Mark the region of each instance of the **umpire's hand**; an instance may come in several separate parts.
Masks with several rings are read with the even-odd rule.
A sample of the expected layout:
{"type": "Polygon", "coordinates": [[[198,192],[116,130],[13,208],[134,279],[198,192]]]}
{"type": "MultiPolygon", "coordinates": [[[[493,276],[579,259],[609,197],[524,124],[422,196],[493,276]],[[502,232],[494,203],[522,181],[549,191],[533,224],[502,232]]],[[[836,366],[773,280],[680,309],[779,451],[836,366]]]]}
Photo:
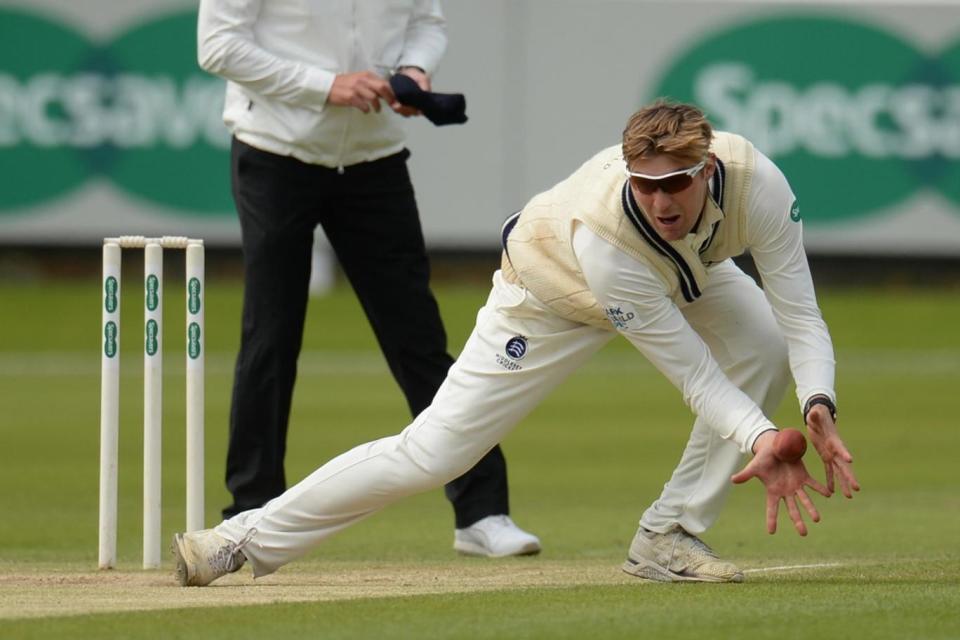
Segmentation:
{"type": "Polygon", "coordinates": [[[396,109],[401,106],[397,101],[388,81],[372,71],[363,71],[336,75],[334,81],[327,98],[327,102],[333,105],[354,107],[365,113],[372,111],[379,112],[381,108],[381,100],[387,103],[391,108],[396,109]]]}

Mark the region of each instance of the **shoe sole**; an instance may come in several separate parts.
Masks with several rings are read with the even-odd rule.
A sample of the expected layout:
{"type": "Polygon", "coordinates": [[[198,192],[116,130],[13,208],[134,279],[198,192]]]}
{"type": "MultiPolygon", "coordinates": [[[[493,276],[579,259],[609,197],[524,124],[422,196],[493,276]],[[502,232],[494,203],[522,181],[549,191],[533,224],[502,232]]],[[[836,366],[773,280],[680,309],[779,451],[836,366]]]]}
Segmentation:
{"type": "Polygon", "coordinates": [[[541,553],[541,547],[535,543],[530,543],[522,547],[516,551],[499,554],[490,553],[485,547],[470,542],[456,541],[453,546],[454,550],[463,555],[476,557],[499,558],[518,556],[532,556],[541,553]]]}
{"type": "Polygon", "coordinates": [[[175,560],[176,568],[176,579],[180,586],[184,587],[188,586],[188,577],[187,564],[182,547],[183,542],[182,535],[178,533],[174,535],[171,549],[175,560]]]}
{"type": "Polygon", "coordinates": [[[694,576],[679,574],[645,560],[636,561],[628,557],[622,566],[622,570],[629,575],[645,580],[655,582],[696,582],[719,583],[733,582],[738,583],[743,581],[743,574],[739,573],[730,578],[724,578],[716,576],[694,576]]]}

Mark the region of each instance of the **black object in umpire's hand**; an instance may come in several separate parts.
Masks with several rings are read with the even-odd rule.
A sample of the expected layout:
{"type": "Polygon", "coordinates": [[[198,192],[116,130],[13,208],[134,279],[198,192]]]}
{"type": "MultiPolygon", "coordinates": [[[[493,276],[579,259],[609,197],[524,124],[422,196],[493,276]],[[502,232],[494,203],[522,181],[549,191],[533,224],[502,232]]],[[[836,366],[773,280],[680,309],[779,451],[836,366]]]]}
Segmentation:
{"type": "Polygon", "coordinates": [[[414,79],[403,74],[396,74],[390,77],[390,85],[397,99],[401,104],[419,109],[427,119],[437,126],[453,124],[462,124],[468,119],[465,113],[466,104],[464,94],[449,94],[423,91],[414,79]]]}

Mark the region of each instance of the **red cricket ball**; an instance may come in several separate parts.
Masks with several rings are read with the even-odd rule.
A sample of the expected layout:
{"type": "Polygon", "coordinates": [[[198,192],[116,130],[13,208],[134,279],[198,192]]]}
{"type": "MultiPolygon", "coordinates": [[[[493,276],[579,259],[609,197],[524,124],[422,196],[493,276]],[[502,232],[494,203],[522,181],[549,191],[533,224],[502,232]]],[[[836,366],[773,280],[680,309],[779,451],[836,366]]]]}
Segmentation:
{"type": "Polygon", "coordinates": [[[807,447],[806,439],[802,432],[796,429],[784,429],[777,434],[773,442],[773,450],[775,457],[784,462],[794,462],[801,459],[805,452],[807,447]]]}

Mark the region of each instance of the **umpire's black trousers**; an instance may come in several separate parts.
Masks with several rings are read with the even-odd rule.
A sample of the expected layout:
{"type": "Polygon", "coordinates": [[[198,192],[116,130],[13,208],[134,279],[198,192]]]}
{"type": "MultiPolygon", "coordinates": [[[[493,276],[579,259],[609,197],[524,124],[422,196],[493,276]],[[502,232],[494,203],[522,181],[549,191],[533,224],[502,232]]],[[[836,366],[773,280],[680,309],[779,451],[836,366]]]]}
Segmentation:
{"type": "MultiPolygon", "coordinates": [[[[368,318],[391,371],[403,391],[413,416],[429,405],[453,360],[446,350],[446,334],[429,284],[429,266],[413,190],[406,165],[407,151],[375,161],[349,166],[341,172],[259,150],[234,139],[231,152],[233,193],[241,225],[245,281],[240,352],[237,359],[232,400],[226,482],[235,502],[223,511],[225,517],[261,505],[285,490],[284,459],[288,421],[307,306],[314,227],[321,224],[368,318]]],[[[505,460],[498,445],[470,471],[446,486],[446,495],[453,505],[458,529],[489,515],[509,513],[505,460]]]]}

